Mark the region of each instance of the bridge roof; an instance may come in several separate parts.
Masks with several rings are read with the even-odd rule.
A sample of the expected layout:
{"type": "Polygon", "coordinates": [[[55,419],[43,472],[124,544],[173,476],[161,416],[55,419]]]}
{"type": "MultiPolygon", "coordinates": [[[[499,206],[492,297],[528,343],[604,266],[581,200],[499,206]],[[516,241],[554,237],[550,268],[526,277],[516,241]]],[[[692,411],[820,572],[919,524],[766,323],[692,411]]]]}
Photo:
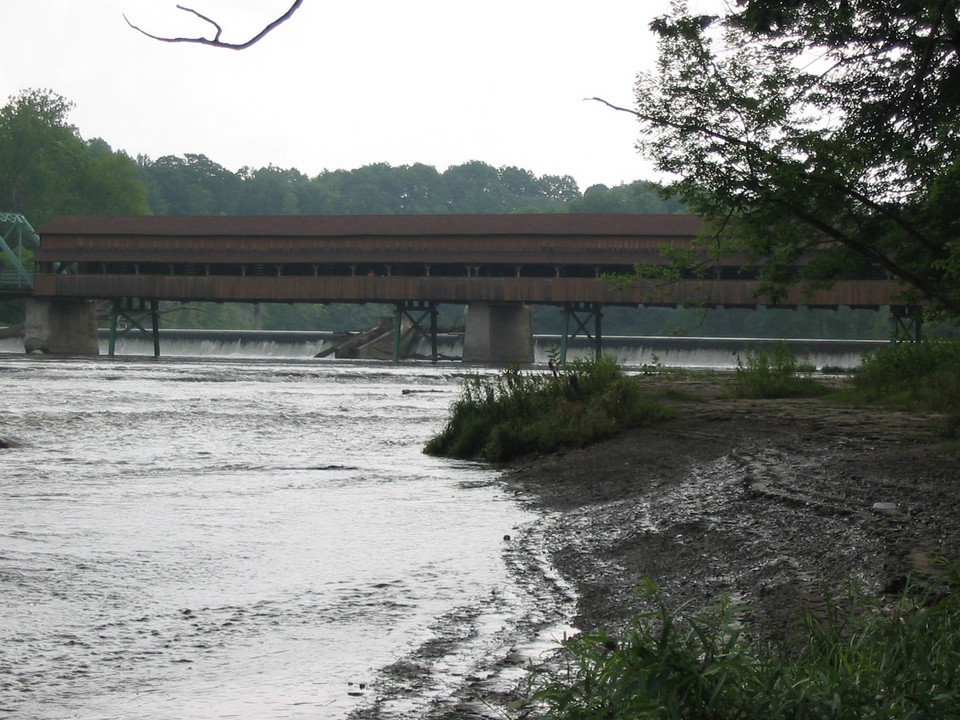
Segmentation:
{"type": "Polygon", "coordinates": [[[223,216],[102,216],[92,215],[55,217],[38,230],[41,237],[58,235],[135,236],[251,236],[286,237],[438,236],[563,235],[590,236],[617,235],[646,236],[695,236],[701,228],[701,218],[691,215],[621,214],[522,214],[504,215],[482,214],[456,215],[335,215],[223,216]]]}

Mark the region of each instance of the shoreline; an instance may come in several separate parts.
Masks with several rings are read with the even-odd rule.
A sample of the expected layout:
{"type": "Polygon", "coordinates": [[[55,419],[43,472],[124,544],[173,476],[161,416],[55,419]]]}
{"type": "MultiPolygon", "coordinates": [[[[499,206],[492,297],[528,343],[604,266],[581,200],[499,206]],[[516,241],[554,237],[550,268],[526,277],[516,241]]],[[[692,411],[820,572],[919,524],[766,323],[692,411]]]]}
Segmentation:
{"type": "Polygon", "coordinates": [[[804,613],[822,607],[825,596],[842,593],[852,580],[872,595],[897,591],[909,576],[936,579],[935,556],[960,560],[960,457],[945,451],[934,438],[944,416],[844,405],[822,399],[732,400],[721,398],[719,385],[704,381],[650,381],[679,412],[675,419],[585,447],[517,461],[504,468],[500,482],[524,503],[549,517],[552,525],[549,555],[556,569],[577,591],[576,627],[587,633],[603,628],[616,633],[632,616],[649,609],[634,590],[647,578],[656,584],[669,608],[695,614],[726,598],[746,608],[743,618],[757,637],[774,640],[788,636],[804,613]]]}

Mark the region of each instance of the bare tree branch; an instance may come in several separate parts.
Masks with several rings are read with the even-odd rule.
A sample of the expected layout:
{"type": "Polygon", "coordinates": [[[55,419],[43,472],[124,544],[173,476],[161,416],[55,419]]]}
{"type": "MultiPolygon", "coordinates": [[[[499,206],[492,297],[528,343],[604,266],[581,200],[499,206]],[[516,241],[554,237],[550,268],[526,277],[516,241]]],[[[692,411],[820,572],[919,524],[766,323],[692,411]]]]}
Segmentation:
{"type": "Polygon", "coordinates": [[[215,34],[212,39],[204,37],[189,38],[185,37],[166,37],[154,35],[135,25],[124,14],[124,19],[131,28],[152,39],[163,42],[174,43],[190,43],[206,45],[234,50],[242,50],[251,46],[260,40],[278,26],[290,18],[302,4],[303,0],[294,0],[289,9],[281,16],[266,26],[254,37],[242,43],[228,43],[220,40],[223,30],[218,23],[194,9],[179,5],[175,6],[180,10],[190,13],[213,26],[215,34]]]}

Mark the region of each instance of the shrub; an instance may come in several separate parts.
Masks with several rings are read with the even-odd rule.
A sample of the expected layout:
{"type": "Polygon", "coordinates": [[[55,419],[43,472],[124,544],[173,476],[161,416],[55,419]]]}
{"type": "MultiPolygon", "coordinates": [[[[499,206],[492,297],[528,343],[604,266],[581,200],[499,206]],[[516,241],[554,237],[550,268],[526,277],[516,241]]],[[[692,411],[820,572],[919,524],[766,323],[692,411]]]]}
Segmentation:
{"type": "Polygon", "coordinates": [[[945,412],[960,412],[960,341],[929,341],[920,343],[904,343],[894,344],[864,356],[855,380],[856,391],[866,400],[911,409],[945,412]]]}
{"type": "Polygon", "coordinates": [[[731,387],[730,395],[742,398],[782,398],[807,396],[823,394],[828,390],[824,385],[808,375],[815,368],[793,355],[785,341],[779,341],[768,350],[761,349],[747,357],[746,365],[739,361],[731,387]]]}
{"type": "Polygon", "coordinates": [[[578,637],[564,645],[573,669],[569,677],[547,674],[533,675],[533,701],[541,704],[545,717],[555,720],[624,720],[667,719],[741,720],[789,718],[793,720],[921,720],[960,717],[960,599],[955,591],[940,596],[909,586],[895,602],[885,604],[857,593],[832,609],[825,618],[806,617],[803,635],[790,646],[756,647],[735,621],[736,609],[723,602],[710,613],[688,617],[671,614],[651,585],[646,590],[657,609],[634,619],[621,639],[615,639],[604,633],[578,637]]]}
{"type": "Polygon", "coordinates": [[[620,366],[612,358],[604,357],[595,361],[576,361],[555,374],[523,373],[514,368],[493,377],[471,376],[464,381],[461,395],[452,408],[445,428],[425,445],[424,451],[429,454],[468,459],[478,458],[493,462],[502,462],[524,454],[551,451],[562,446],[581,446],[615,434],[625,428],[651,423],[672,416],[672,411],[644,396],[640,381],[623,376],[620,366]]]}

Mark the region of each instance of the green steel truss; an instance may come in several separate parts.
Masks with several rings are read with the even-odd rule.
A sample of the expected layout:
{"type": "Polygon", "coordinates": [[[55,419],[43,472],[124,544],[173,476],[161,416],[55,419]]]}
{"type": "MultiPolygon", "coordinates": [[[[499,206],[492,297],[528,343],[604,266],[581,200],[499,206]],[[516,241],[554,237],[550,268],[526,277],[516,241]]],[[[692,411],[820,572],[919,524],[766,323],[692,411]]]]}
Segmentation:
{"type": "Polygon", "coordinates": [[[113,301],[111,315],[108,345],[108,357],[115,358],[117,335],[124,335],[133,330],[138,330],[153,340],[154,357],[160,357],[159,314],[159,302],[153,299],[135,298],[117,298],[113,301]],[[151,328],[147,329],[141,321],[149,316],[151,328]],[[125,320],[125,326],[120,322],[125,320]]]}
{"type": "Polygon", "coordinates": [[[33,274],[24,266],[24,254],[33,252],[38,249],[40,240],[35,230],[23,215],[14,213],[0,212],[0,248],[6,261],[0,264],[0,290],[31,290],[33,286],[33,274]],[[7,269],[12,266],[12,270],[7,269]]]}
{"type": "Polygon", "coordinates": [[[438,362],[437,327],[438,316],[437,303],[429,302],[412,301],[396,303],[392,359],[394,363],[399,362],[404,338],[404,327],[408,326],[406,333],[411,343],[421,337],[429,337],[431,344],[431,351],[430,358],[432,362],[438,362]]]}
{"type": "Polygon", "coordinates": [[[560,350],[560,364],[566,363],[567,357],[568,342],[579,335],[591,340],[593,345],[593,352],[595,359],[600,359],[602,352],[602,305],[595,303],[569,303],[564,305],[564,328],[560,350]]]}

